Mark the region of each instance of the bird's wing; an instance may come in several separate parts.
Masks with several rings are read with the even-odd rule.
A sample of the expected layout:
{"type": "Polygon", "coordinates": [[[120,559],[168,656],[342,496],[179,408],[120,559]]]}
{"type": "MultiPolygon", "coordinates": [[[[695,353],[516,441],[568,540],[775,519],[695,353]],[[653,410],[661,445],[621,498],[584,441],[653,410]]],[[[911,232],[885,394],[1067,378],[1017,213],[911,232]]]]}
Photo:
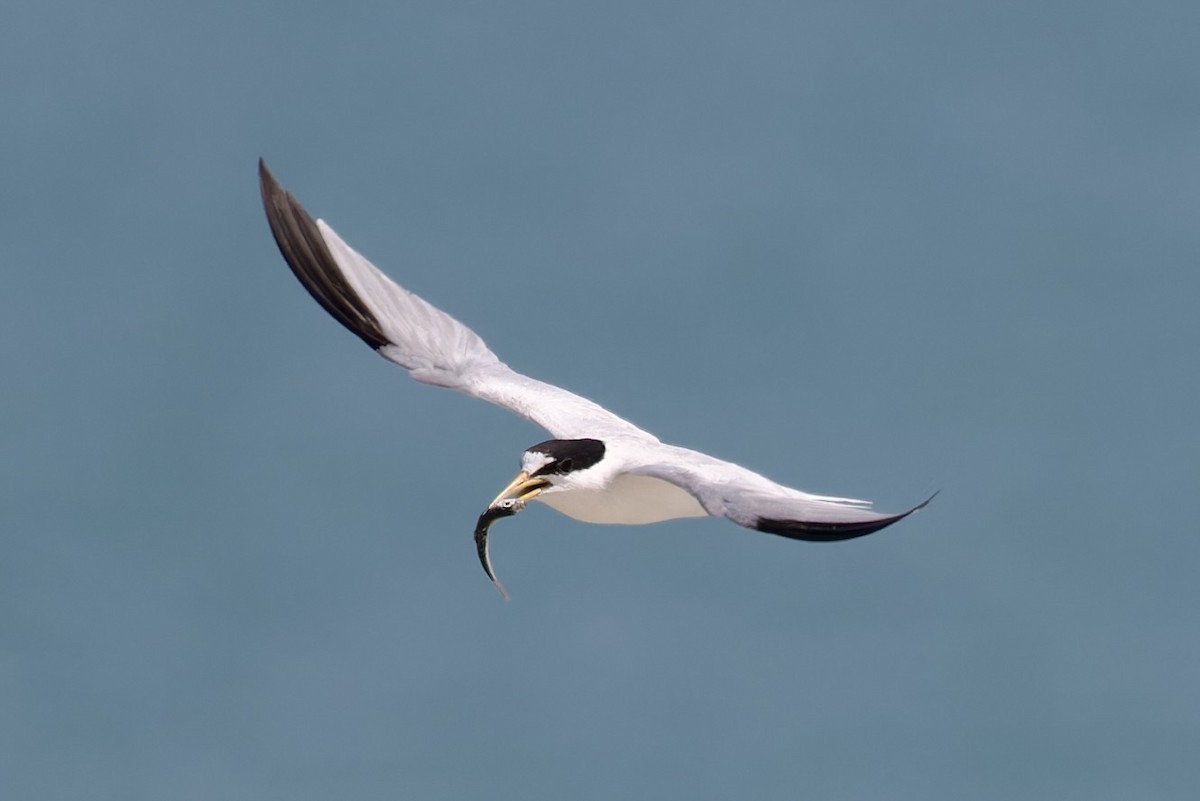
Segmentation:
{"type": "Polygon", "coordinates": [[[875,532],[925,507],[934,496],[903,513],[891,514],[875,512],[867,501],[810,494],[782,486],[754,472],[696,451],[660,444],[652,449],[659,456],[632,466],[630,472],[660,479],[680,487],[695,497],[710,515],[725,518],[745,527],[794,539],[825,542],[850,539],[875,532]]]}
{"type": "Polygon", "coordinates": [[[519,374],[500,361],[475,332],[416,295],[396,284],[347,244],[323,221],[313,219],[291,194],[282,189],[260,159],[259,165],[260,189],[268,221],[281,254],[303,286],[327,312],[379,354],[408,371],[418,381],[463,392],[513,411],[548,430],[554,437],[567,438],[613,434],[655,441],[652,436],[589,400],[561,388],[519,374]]]}

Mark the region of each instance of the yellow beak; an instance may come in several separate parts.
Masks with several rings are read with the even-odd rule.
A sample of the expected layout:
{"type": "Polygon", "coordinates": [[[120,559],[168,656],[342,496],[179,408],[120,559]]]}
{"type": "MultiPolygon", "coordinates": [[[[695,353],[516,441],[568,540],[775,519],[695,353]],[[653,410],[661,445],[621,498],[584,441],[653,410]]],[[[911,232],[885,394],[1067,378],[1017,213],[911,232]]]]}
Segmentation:
{"type": "Polygon", "coordinates": [[[505,489],[489,504],[489,508],[494,508],[502,501],[509,498],[514,498],[523,504],[532,499],[542,492],[544,488],[550,485],[549,481],[543,478],[531,478],[525,471],[521,471],[505,489]]]}

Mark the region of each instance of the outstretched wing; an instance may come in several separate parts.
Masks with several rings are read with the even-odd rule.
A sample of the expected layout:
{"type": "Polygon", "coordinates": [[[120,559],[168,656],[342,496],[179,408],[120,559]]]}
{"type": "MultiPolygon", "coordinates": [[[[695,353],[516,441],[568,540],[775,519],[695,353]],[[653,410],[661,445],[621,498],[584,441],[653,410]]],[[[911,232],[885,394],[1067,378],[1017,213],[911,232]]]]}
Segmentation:
{"type": "Polygon", "coordinates": [[[851,539],[876,532],[925,507],[937,493],[905,512],[892,514],[875,512],[868,501],[811,494],[783,486],[745,468],[692,450],[670,446],[659,446],[666,457],[639,465],[632,472],[666,481],[686,491],[698,500],[708,514],[725,518],[745,527],[798,540],[827,542],[851,539]]]}
{"type": "Polygon", "coordinates": [[[595,403],[563,389],[521,375],[500,361],[477,334],[444,312],[395,283],[340,238],[326,222],[313,219],[291,194],[282,189],[260,158],[259,166],[260,188],[268,221],[281,254],[306,290],[334,318],[382,356],[408,371],[417,381],[462,392],[510,410],[540,425],[557,438],[597,437],[612,433],[654,441],[652,436],[595,403]]]}

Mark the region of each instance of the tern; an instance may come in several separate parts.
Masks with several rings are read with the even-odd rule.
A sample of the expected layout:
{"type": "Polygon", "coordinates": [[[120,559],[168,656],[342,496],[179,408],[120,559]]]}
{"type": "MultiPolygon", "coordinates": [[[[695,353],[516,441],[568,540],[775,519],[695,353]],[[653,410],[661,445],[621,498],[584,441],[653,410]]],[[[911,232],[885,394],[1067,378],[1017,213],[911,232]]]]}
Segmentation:
{"type": "Polygon", "coordinates": [[[269,225],[282,256],[307,292],[334,318],[385,359],[405,369],[418,382],[458,391],[503,407],[544,428],[553,438],[529,447],[521,455],[521,469],[479,516],[474,537],[483,569],[504,598],[509,597],[492,568],[486,536],[493,521],[517,514],[534,500],[581,522],[600,524],[647,524],[680,518],[719,517],[751,529],[797,540],[825,542],[846,540],[876,532],[925,507],[933,496],[905,512],[893,514],[874,512],[869,501],[812,494],[781,485],[746,468],[691,449],[670,445],[584,397],[515,372],[497,357],[473,330],[396,283],[351,247],[324,220],[314,220],[259,160],[260,191],[269,225]]]}

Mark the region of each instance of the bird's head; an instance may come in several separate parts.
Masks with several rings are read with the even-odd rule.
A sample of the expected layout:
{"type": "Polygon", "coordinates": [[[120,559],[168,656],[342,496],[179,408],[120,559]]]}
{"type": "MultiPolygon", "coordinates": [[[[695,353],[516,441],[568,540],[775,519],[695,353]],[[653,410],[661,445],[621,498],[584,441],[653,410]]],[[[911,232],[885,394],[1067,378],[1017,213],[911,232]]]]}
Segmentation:
{"type": "Polygon", "coordinates": [[[588,470],[598,464],[604,457],[606,449],[602,440],[586,439],[553,439],[531,446],[522,454],[522,469],[488,507],[489,511],[514,514],[522,509],[526,503],[541,494],[571,489],[587,483],[588,470]]]}
{"type": "Polygon", "coordinates": [[[604,480],[602,474],[592,470],[603,459],[606,449],[603,442],[593,439],[557,439],[543,442],[528,448],[522,456],[522,469],[479,517],[474,536],[480,561],[485,571],[502,595],[507,598],[507,594],[497,579],[491,566],[488,548],[488,530],[496,520],[514,515],[523,510],[527,502],[542,494],[563,491],[602,484],[604,480]]]}

